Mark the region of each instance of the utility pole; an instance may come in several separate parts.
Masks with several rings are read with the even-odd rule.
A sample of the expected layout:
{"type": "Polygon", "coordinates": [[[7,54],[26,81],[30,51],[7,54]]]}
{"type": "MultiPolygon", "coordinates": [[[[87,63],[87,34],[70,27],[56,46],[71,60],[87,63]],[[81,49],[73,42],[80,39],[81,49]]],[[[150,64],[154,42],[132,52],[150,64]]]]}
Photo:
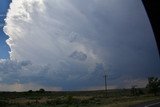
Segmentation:
{"type": "Polygon", "coordinates": [[[105,92],[107,97],[107,75],[105,73],[104,77],[105,81],[105,85],[104,83],[105,87],[105,92]]]}
{"type": "Polygon", "coordinates": [[[105,81],[105,91],[107,91],[107,75],[104,75],[105,81]]]}

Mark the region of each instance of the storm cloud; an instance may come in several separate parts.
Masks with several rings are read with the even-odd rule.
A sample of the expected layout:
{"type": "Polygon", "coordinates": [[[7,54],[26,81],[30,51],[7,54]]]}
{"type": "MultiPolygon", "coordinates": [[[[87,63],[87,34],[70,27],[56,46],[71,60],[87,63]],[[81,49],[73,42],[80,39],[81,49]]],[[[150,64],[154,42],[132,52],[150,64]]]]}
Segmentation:
{"type": "Polygon", "coordinates": [[[9,36],[7,43],[11,49],[10,54],[10,60],[1,60],[0,68],[1,70],[0,83],[11,84],[17,83],[24,84],[32,83],[47,87],[60,87],[60,89],[68,90],[85,89],[92,87],[103,87],[103,76],[106,72],[108,75],[109,85],[112,87],[128,87],[133,84],[144,84],[147,77],[151,75],[159,75],[159,67],[158,52],[155,43],[154,37],[146,14],[143,6],[140,0],[63,0],[12,0],[12,1],[5,20],[6,24],[3,31],[9,36]]]}

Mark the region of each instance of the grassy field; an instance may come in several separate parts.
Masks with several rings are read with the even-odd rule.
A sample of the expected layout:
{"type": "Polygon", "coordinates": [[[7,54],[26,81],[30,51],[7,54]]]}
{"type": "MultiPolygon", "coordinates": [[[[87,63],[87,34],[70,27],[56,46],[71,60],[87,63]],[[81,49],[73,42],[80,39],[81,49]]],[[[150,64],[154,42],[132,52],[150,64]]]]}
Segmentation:
{"type": "Polygon", "coordinates": [[[78,91],[58,92],[51,92],[47,91],[43,92],[35,91],[37,92],[0,92],[0,107],[128,107],[131,105],[137,104],[138,103],[152,100],[160,98],[158,96],[156,97],[150,94],[147,94],[145,90],[144,89],[142,94],[142,92],[136,95],[131,94],[131,90],[127,89],[120,89],[118,90],[109,90],[106,95],[106,92],[104,91],[78,91]]]}

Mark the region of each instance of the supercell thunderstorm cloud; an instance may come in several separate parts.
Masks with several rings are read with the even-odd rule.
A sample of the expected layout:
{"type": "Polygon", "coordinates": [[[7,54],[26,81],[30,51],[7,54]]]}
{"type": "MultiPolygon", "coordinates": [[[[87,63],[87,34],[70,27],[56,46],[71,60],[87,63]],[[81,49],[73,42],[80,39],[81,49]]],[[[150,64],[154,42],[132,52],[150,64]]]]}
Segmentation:
{"type": "Polygon", "coordinates": [[[71,90],[94,89],[102,89],[104,80],[103,75],[107,73],[110,88],[125,87],[129,87],[135,83],[140,85],[145,83],[145,78],[151,74],[156,75],[159,69],[158,65],[160,60],[157,60],[157,53],[151,53],[157,51],[154,42],[154,40],[150,25],[143,7],[140,0],[65,0],[12,0],[5,21],[4,31],[9,37],[7,43],[11,49],[10,54],[10,59],[1,59],[0,62],[0,87],[8,87],[8,90],[27,90],[27,87],[34,89],[41,87],[50,90],[71,90]]]}

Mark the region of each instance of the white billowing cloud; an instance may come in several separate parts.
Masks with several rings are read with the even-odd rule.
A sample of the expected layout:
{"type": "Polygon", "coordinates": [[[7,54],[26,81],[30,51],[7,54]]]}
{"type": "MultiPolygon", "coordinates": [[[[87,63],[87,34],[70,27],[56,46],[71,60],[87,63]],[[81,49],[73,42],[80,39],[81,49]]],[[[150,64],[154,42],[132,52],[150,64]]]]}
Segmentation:
{"type": "MultiPolygon", "coordinates": [[[[154,39],[149,35],[153,35],[149,26],[148,20],[145,15],[144,10],[140,1],[132,0],[89,0],[12,0],[5,21],[4,31],[9,37],[7,43],[11,49],[10,54],[10,60],[0,60],[0,83],[12,84],[13,86],[16,83],[21,85],[26,85],[31,83],[39,86],[52,87],[58,87],[58,89],[66,89],[66,90],[98,87],[102,88],[104,71],[111,69],[109,73],[112,85],[111,86],[118,87],[125,82],[122,81],[126,79],[127,75],[131,75],[131,80],[138,76],[144,77],[144,72],[153,68],[157,70],[158,66],[154,63],[156,58],[154,54],[149,52],[156,51],[153,43],[154,39]],[[141,40],[144,40],[142,44],[141,40]],[[138,71],[144,71],[141,73],[138,71]]],[[[21,88],[22,91],[25,88],[21,88]]]]}
{"type": "Polygon", "coordinates": [[[59,0],[50,1],[48,0],[23,0],[19,1],[17,0],[13,0],[10,6],[10,9],[7,15],[6,21],[6,25],[4,28],[4,30],[9,37],[10,37],[7,42],[11,49],[10,56],[11,60],[16,60],[21,61],[26,60],[30,60],[34,63],[43,64],[51,64],[56,65],[62,62],[70,61],[72,60],[68,57],[74,52],[77,51],[87,55],[87,59],[83,62],[79,61],[79,62],[72,61],[74,63],[83,63],[89,67],[90,65],[94,65],[97,63],[101,62],[100,58],[93,52],[93,48],[89,45],[92,41],[85,38],[86,35],[81,34],[81,30],[88,29],[87,32],[90,32],[90,34],[94,34],[94,29],[89,29],[92,27],[87,18],[75,7],[69,2],[71,1],[59,0]]]}
{"type": "MultiPolygon", "coordinates": [[[[10,3],[10,8],[7,15],[6,21],[6,25],[4,28],[5,33],[9,36],[7,43],[11,47],[10,58],[11,60],[20,62],[25,60],[29,60],[35,65],[41,66],[45,65],[49,65],[51,66],[47,72],[46,77],[52,81],[58,80],[57,75],[60,79],[59,80],[63,81],[62,79],[70,81],[74,81],[77,79],[84,79],[88,78],[89,74],[93,73],[97,63],[102,63],[102,61],[98,55],[94,53],[94,48],[92,48],[91,44],[97,45],[91,40],[87,39],[83,32],[84,30],[90,33],[90,35],[94,35],[94,29],[91,29],[92,25],[83,13],[80,12],[70,1],[60,0],[49,1],[51,0],[13,0],[11,4],[10,3]],[[80,52],[78,53],[74,57],[70,57],[76,52],[80,52]]],[[[35,68],[38,66],[28,66],[31,68],[24,68],[20,69],[25,72],[21,73],[26,76],[39,75],[39,71],[43,71],[43,67],[35,68]]]]}

